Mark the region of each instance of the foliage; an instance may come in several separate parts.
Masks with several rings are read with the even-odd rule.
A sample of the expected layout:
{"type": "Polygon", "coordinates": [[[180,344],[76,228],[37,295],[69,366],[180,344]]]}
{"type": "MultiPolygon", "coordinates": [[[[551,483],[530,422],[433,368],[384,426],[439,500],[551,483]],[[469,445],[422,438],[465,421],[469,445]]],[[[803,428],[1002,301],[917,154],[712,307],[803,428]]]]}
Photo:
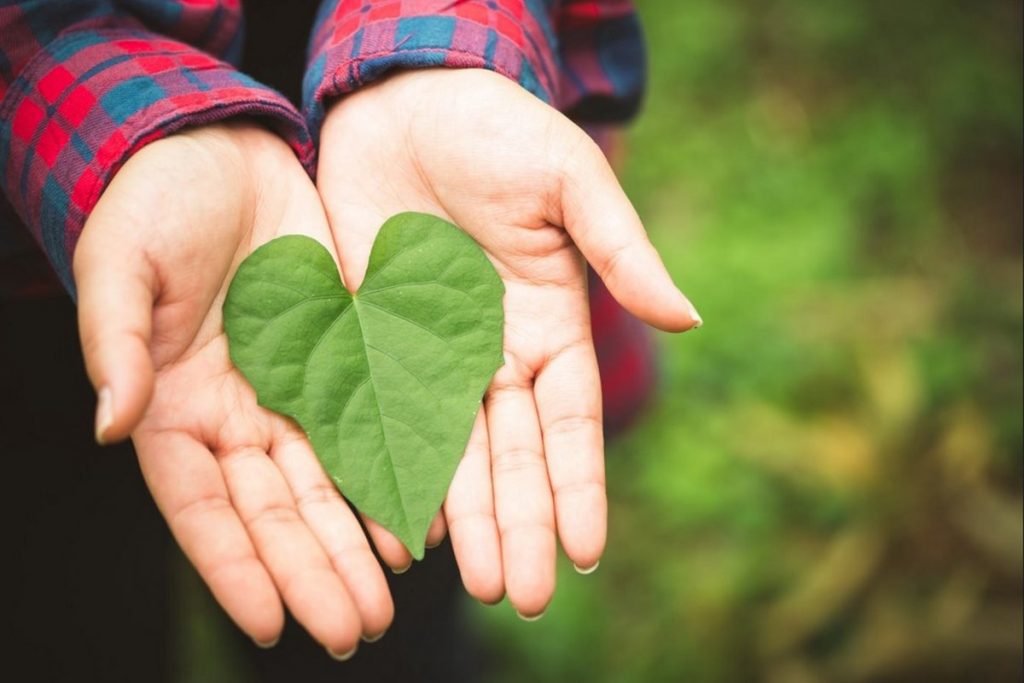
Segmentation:
{"type": "Polygon", "coordinates": [[[356,295],[346,290],[331,254],[315,240],[298,234],[277,238],[257,249],[240,265],[224,303],[224,326],[230,341],[232,360],[256,389],[260,405],[296,419],[309,436],[317,456],[336,485],[358,509],[393,532],[417,560],[423,557],[426,532],[441,506],[465,448],[486,387],[502,362],[503,284],[484,252],[466,233],[440,218],[420,213],[402,213],[387,220],[379,232],[370,255],[366,277],[356,295]]]}
{"type": "Polygon", "coordinates": [[[918,3],[715,0],[639,2],[651,48],[651,86],[646,110],[629,134],[623,179],[672,271],[706,318],[702,330],[677,338],[661,337],[664,371],[660,399],[641,423],[609,447],[610,540],[600,571],[582,578],[563,566],[555,601],[543,621],[523,625],[506,608],[476,612],[497,659],[494,681],[738,681],[1019,680],[1021,676],[1022,484],[1021,3],[934,1],[925,12],[918,3]]]}

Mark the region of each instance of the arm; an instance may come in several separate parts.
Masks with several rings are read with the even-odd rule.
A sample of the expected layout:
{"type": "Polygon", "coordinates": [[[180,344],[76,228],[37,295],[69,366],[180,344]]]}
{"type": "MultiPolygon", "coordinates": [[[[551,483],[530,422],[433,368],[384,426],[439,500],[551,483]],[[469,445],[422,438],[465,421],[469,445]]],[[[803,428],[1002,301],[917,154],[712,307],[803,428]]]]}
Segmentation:
{"type": "Polygon", "coordinates": [[[132,436],[146,483],[179,544],[229,615],[260,645],[272,645],[284,625],[284,606],[337,658],[352,654],[360,636],[376,637],[389,626],[393,608],[382,573],[355,518],[321,470],[304,435],[294,425],[258,407],[254,394],[230,363],[221,322],[221,304],[236,265],[257,246],[286,231],[297,231],[330,245],[324,214],[308,172],[313,153],[302,119],[286,100],[204,51],[228,52],[237,42],[238,2],[25,2],[0,9],[2,100],[0,159],[4,187],[19,214],[40,241],[69,290],[77,290],[80,332],[88,374],[98,392],[96,435],[101,443],[132,436]],[[289,142],[252,122],[217,122],[241,116],[260,118],[289,142]]]}
{"type": "Polygon", "coordinates": [[[0,185],[21,220],[39,241],[68,291],[75,292],[70,263],[85,220],[116,171],[139,148],[187,126],[203,125],[243,115],[260,117],[288,142],[307,169],[312,166],[314,153],[304,123],[284,97],[246,77],[222,60],[237,51],[241,18],[238,0],[205,3],[128,1],[117,3],[78,0],[71,2],[21,2],[0,7],[0,185]]]}

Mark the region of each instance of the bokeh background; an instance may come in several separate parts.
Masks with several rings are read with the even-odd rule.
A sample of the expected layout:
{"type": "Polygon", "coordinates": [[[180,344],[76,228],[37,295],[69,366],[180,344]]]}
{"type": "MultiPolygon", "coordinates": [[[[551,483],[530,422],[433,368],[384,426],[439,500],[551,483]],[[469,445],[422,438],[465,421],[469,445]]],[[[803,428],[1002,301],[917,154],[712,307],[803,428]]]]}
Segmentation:
{"type": "Polygon", "coordinates": [[[622,179],[670,269],[704,315],[705,327],[680,337],[661,337],[663,380],[660,398],[630,433],[609,447],[610,539],[598,572],[583,578],[563,564],[554,603],[542,621],[524,625],[505,608],[474,610],[491,646],[494,681],[1022,681],[1022,111],[1021,2],[1005,1],[638,0],[650,47],[651,86],[645,109],[628,136],[622,179]]]}
{"type": "MultiPolygon", "coordinates": [[[[486,650],[487,679],[496,683],[822,682],[1017,681],[1024,679],[1022,455],[1022,3],[1018,0],[638,0],[650,47],[650,90],[643,113],[626,135],[621,177],[672,272],[703,313],[705,327],[678,337],[660,336],[662,378],[660,395],[628,433],[609,444],[610,538],[600,570],[584,578],[562,561],[555,600],[542,620],[524,624],[506,604],[488,609],[466,598],[465,609],[486,650]]],[[[183,681],[242,681],[246,675],[225,640],[224,624],[191,570],[182,565],[183,681]]],[[[279,44],[282,54],[300,55],[303,46],[250,36],[250,45],[279,44]]]]}

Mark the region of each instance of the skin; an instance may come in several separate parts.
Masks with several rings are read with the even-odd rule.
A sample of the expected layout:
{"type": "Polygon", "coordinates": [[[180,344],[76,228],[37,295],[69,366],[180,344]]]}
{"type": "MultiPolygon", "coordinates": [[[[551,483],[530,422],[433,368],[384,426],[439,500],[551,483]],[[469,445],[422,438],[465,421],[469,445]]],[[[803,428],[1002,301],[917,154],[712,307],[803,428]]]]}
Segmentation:
{"type": "MultiPolygon", "coordinates": [[[[281,633],[285,606],[336,658],[351,656],[360,637],[374,639],[390,626],[394,608],[383,576],[357,520],[320,467],[305,437],[293,424],[258,407],[252,389],[230,363],[221,317],[222,298],[240,261],[257,247],[279,235],[300,231],[337,253],[347,286],[358,289],[377,230],[391,214],[411,210],[437,214],[461,226],[483,246],[506,284],[505,364],[493,380],[446,501],[427,537],[430,546],[450,535],[466,588],[476,599],[493,604],[505,595],[524,618],[542,615],[554,591],[556,537],[573,563],[584,569],[596,566],[605,546],[606,522],[600,384],[590,331],[584,257],[619,301],[638,317],[664,330],[683,331],[700,323],[694,308],[673,284],[599,148],[572,122],[500,75],[478,70],[424,70],[402,73],[346,97],[330,109],[322,131],[318,184],[315,188],[288,147],[272,133],[251,124],[216,125],[182,132],[143,147],[118,171],[88,219],[74,256],[81,338],[88,373],[99,394],[96,438],[106,443],[132,436],[147,485],[177,540],[226,612],[256,643],[271,645],[281,633]]],[[[408,568],[412,559],[399,541],[371,520],[363,520],[381,556],[396,572],[408,568]]]]}
{"type": "MultiPolygon", "coordinates": [[[[588,261],[627,310],[660,329],[679,332],[701,324],[695,309],[672,282],[600,149],[579,127],[505,77],[488,71],[436,69],[401,73],[360,90],[331,107],[322,130],[317,182],[348,288],[355,290],[363,279],[372,243],[380,226],[392,214],[411,209],[441,216],[464,228],[487,252],[506,285],[505,363],[490,385],[466,452],[429,540],[436,544],[448,528],[467,592],[485,603],[498,602],[506,594],[519,614],[527,619],[541,615],[554,594],[556,536],[569,557],[582,571],[597,566],[606,542],[606,512],[600,384],[590,327],[585,265],[588,261]]],[[[412,561],[406,549],[388,532],[368,519],[367,526],[382,557],[392,568],[403,569],[412,561]]]]}
{"type": "Polygon", "coordinates": [[[231,618],[260,645],[269,646],[281,635],[285,605],[302,625],[337,658],[351,655],[360,639],[380,636],[392,622],[393,606],[383,574],[353,513],[323,472],[305,437],[293,424],[257,406],[253,391],[229,360],[221,316],[223,298],[238,263],[258,246],[287,232],[302,232],[334,250],[323,209],[313,184],[288,146],[272,133],[249,123],[194,129],[148,145],[132,157],[115,176],[89,218],[75,253],[73,268],[79,295],[79,325],[88,374],[100,393],[97,438],[109,442],[132,435],[145,481],[179,544],[231,618]]]}

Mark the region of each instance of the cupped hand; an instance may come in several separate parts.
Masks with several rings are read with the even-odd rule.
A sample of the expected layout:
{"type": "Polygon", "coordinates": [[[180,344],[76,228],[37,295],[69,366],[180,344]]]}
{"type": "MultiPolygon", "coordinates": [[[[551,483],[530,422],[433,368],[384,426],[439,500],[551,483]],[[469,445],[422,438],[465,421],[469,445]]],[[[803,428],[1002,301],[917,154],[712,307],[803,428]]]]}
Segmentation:
{"type": "Polygon", "coordinates": [[[394,607],[383,575],[357,520],[321,468],[304,434],[293,424],[259,407],[253,390],[231,363],[220,311],[230,279],[241,260],[262,243],[285,233],[303,233],[333,249],[323,209],[313,184],[288,146],[273,134],[251,123],[196,128],[148,145],[132,157],[114,177],[89,218],[76,250],[73,267],[79,298],[79,321],[88,374],[98,391],[97,438],[105,443],[131,435],[147,485],[179,544],[229,615],[257,644],[270,645],[279,637],[284,621],[283,602],[301,624],[337,658],[353,652],[360,638],[377,638],[390,624],[394,607]]]}
{"type": "MultiPolygon", "coordinates": [[[[642,319],[664,330],[683,331],[701,323],[695,309],[673,284],[600,149],[579,127],[505,77],[487,71],[438,69],[400,73],[336,102],[322,128],[318,184],[348,287],[356,289],[363,278],[373,240],[381,224],[392,214],[410,209],[440,215],[462,227],[485,249],[506,285],[505,363],[489,387],[465,454],[427,543],[439,541],[447,525],[465,586],[471,595],[490,604],[506,594],[521,616],[541,615],[554,592],[556,533],[568,557],[583,571],[596,565],[605,546],[606,513],[600,383],[591,335],[584,256],[622,305],[642,319]]],[[[368,526],[385,561],[397,569],[407,566],[411,559],[399,542],[371,521],[368,526]]]]}

